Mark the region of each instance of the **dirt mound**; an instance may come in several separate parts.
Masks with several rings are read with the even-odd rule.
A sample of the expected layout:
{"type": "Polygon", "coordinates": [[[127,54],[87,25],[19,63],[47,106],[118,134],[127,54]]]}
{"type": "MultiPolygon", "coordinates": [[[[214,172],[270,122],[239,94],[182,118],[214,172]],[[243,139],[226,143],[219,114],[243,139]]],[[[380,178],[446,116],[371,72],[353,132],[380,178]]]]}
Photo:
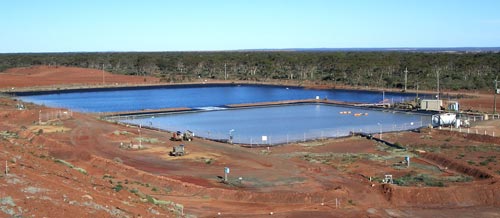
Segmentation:
{"type": "Polygon", "coordinates": [[[149,77],[144,77],[112,74],[101,70],[84,68],[57,66],[34,66],[32,67],[12,68],[0,73],[0,88],[15,88],[22,87],[45,86],[71,86],[78,85],[82,86],[89,85],[107,85],[128,84],[151,83],[155,83],[159,82],[159,78],[149,77]]]}
{"type": "Polygon", "coordinates": [[[476,168],[471,167],[461,163],[449,159],[440,155],[431,153],[422,153],[421,157],[435,162],[444,167],[460,172],[478,179],[489,179],[494,177],[494,176],[488,173],[476,168]]]}
{"type": "Polygon", "coordinates": [[[387,184],[381,185],[381,191],[392,204],[396,206],[413,206],[417,205],[420,207],[467,207],[483,205],[497,206],[500,205],[500,184],[496,181],[489,181],[476,184],[468,184],[463,186],[441,187],[404,187],[387,184]]]}

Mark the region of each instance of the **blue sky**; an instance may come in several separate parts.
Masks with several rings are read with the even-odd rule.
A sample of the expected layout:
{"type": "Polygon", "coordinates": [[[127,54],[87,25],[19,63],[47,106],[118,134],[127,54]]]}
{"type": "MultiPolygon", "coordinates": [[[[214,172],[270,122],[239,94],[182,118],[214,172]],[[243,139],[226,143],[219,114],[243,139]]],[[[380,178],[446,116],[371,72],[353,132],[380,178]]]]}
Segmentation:
{"type": "Polygon", "coordinates": [[[284,48],[370,48],[415,47],[500,47],[500,0],[374,0],[370,1],[356,0],[215,0],[196,1],[192,0],[159,1],[99,0],[79,1],[75,0],[0,0],[0,52],[65,52],[88,51],[185,51],[284,48]]]}

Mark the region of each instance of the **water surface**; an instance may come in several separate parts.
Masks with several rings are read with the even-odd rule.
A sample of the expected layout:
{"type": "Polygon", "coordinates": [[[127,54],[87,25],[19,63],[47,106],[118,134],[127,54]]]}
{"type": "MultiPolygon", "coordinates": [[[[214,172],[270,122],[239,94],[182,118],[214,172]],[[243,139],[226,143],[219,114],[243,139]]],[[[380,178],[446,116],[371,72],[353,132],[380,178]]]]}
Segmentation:
{"type": "MultiPolygon", "coordinates": [[[[40,94],[17,97],[24,101],[40,104],[52,107],[60,107],[82,112],[107,112],[130,111],[149,109],[175,108],[184,107],[192,108],[221,106],[233,104],[267,102],[289,100],[293,100],[312,99],[318,96],[322,99],[327,99],[346,102],[373,103],[377,103],[381,101],[383,96],[382,92],[376,92],[349,90],[314,90],[295,87],[256,85],[192,85],[188,86],[169,86],[139,89],[112,90],[102,91],[88,91],[66,92],[47,94],[40,94]]],[[[414,98],[415,94],[401,93],[390,93],[386,92],[385,97],[387,100],[397,102],[414,98]]]]}
{"type": "Polygon", "coordinates": [[[371,110],[321,104],[302,104],[296,105],[239,109],[199,112],[178,113],[166,115],[153,115],[131,118],[131,117],[120,119],[124,122],[145,126],[150,126],[171,131],[193,131],[198,136],[220,140],[228,140],[232,135],[234,143],[255,144],[276,144],[322,138],[345,136],[351,131],[373,133],[413,129],[430,123],[430,116],[398,112],[371,110]],[[262,136],[267,136],[267,141],[262,141],[262,136]]]}

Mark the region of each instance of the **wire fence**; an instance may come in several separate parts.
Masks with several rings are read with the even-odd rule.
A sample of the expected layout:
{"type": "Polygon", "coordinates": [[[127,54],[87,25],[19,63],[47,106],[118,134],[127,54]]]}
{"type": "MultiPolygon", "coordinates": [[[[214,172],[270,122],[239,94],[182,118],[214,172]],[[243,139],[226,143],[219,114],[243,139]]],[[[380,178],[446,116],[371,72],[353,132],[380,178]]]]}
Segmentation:
{"type": "Polygon", "coordinates": [[[452,127],[454,126],[449,126],[451,127],[439,128],[442,130],[446,130],[458,132],[463,133],[472,134],[489,136],[496,137],[498,136],[498,132],[494,131],[496,130],[491,130],[483,128],[477,128],[473,127],[469,128],[463,128],[461,127],[457,128],[452,127]]]}
{"type": "Polygon", "coordinates": [[[39,124],[55,120],[64,120],[69,119],[73,117],[73,111],[64,109],[47,109],[49,110],[43,109],[45,110],[39,110],[38,115],[38,122],[39,124]]]}
{"type": "MultiPolygon", "coordinates": [[[[431,125],[431,121],[426,119],[421,119],[420,121],[408,122],[396,124],[384,123],[370,124],[354,127],[347,126],[348,124],[340,127],[323,129],[306,130],[301,132],[294,132],[274,131],[256,133],[246,132],[236,129],[229,129],[225,131],[205,129],[189,129],[190,131],[194,132],[195,136],[202,138],[229,143],[246,145],[247,146],[268,146],[293,143],[297,143],[334,138],[345,137],[354,133],[377,134],[381,134],[389,132],[407,131],[431,125]]],[[[498,136],[498,133],[491,129],[455,127],[453,126],[436,127],[445,130],[457,131],[463,133],[498,136]]],[[[467,118],[472,123],[485,120],[485,116],[476,115],[468,115],[467,118]]],[[[157,129],[152,122],[138,121],[143,127],[148,128],[157,129]]],[[[188,129],[177,129],[174,127],[162,127],[163,130],[174,131],[179,130],[184,131],[188,129]]],[[[500,119],[500,115],[488,115],[488,120],[496,119],[500,119]]],[[[121,117],[114,117],[120,122],[134,124],[134,119],[130,120],[133,122],[119,121],[121,117]]]]}
{"type": "Polygon", "coordinates": [[[275,133],[271,132],[262,134],[261,135],[249,134],[232,129],[225,132],[204,130],[190,129],[198,137],[217,141],[254,146],[267,146],[283,144],[296,143],[333,138],[345,137],[354,134],[352,133],[382,134],[388,132],[406,131],[420,128],[429,125],[430,121],[420,121],[416,122],[411,122],[399,124],[382,124],[368,125],[360,127],[343,127],[323,129],[307,130],[309,131],[290,133],[275,133]]]}
{"type": "Polygon", "coordinates": [[[485,115],[469,115],[463,116],[464,118],[468,120],[471,124],[471,126],[465,127],[455,127],[452,125],[444,127],[437,127],[441,130],[446,130],[458,132],[463,133],[481,135],[496,137],[499,135],[497,131],[495,131],[495,128],[490,128],[487,126],[482,127],[480,126],[474,126],[474,123],[487,120],[499,120],[500,118],[500,114],[489,114],[485,115]]]}

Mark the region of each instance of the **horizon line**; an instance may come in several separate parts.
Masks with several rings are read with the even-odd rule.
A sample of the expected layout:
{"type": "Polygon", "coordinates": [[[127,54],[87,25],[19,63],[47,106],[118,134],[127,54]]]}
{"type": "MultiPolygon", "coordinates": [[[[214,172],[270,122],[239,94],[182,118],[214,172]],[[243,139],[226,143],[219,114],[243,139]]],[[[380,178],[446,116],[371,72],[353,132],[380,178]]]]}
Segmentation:
{"type": "Polygon", "coordinates": [[[500,46],[483,47],[465,46],[460,46],[458,47],[333,47],[297,48],[266,48],[244,49],[207,50],[175,50],[153,51],[144,50],[144,51],[135,50],[123,51],[114,50],[104,51],[51,51],[19,52],[0,52],[0,54],[49,54],[80,53],[181,53],[185,52],[187,53],[191,52],[195,53],[224,52],[263,52],[261,51],[270,52],[292,52],[315,51],[331,52],[340,51],[413,51],[417,51],[451,52],[465,52],[469,51],[480,52],[500,52],[500,46]]]}

